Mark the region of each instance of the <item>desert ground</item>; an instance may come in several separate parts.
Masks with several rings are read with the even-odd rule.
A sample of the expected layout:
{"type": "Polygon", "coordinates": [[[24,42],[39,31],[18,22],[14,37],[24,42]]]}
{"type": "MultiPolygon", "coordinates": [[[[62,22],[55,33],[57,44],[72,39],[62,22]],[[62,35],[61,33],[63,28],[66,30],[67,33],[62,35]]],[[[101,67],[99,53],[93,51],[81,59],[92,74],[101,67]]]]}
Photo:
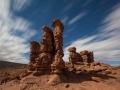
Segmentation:
{"type": "Polygon", "coordinates": [[[85,68],[85,66],[79,65],[79,68],[76,64],[75,66],[76,67],[72,68],[68,65],[64,71],[64,75],[66,78],[67,79],[66,82],[62,82],[58,84],[54,85],[50,85],[46,83],[50,80],[48,79],[51,78],[52,74],[46,74],[38,76],[34,76],[33,74],[27,74],[28,69],[27,67],[13,68],[0,69],[0,90],[120,90],[120,66],[116,66],[105,65],[105,64],[103,65],[109,67],[109,71],[106,72],[106,73],[103,71],[99,71],[97,67],[96,71],[95,68],[93,70],[98,72],[88,73],[88,69],[84,70],[85,71],[83,72],[79,70],[79,69],[83,70],[83,69],[80,68],[83,67],[85,68]]]}

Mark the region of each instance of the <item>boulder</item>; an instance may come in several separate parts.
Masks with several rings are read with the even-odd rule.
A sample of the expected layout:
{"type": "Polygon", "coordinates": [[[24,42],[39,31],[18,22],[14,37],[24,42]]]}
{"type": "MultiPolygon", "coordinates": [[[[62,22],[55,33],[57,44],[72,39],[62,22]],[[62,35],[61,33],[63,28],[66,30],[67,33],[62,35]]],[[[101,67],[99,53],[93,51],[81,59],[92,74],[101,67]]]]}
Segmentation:
{"type": "Polygon", "coordinates": [[[69,84],[65,84],[64,87],[67,88],[69,87],[69,84]]]}
{"type": "Polygon", "coordinates": [[[94,71],[98,71],[96,72],[101,71],[102,71],[102,70],[101,66],[100,66],[96,65],[98,66],[94,66],[94,71]]]}
{"type": "Polygon", "coordinates": [[[100,82],[102,80],[100,78],[96,77],[91,77],[92,80],[96,82],[100,82]]]}
{"type": "Polygon", "coordinates": [[[111,74],[113,72],[110,70],[106,70],[105,73],[107,74],[111,74]]]}

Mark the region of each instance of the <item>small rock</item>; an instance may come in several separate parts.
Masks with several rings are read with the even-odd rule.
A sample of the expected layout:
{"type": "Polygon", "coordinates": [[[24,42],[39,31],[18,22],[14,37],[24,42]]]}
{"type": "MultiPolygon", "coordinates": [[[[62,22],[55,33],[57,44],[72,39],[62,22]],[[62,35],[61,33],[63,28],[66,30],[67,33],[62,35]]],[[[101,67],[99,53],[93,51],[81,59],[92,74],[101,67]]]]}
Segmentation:
{"type": "Polygon", "coordinates": [[[103,71],[109,69],[106,67],[101,67],[101,68],[103,71]]]}
{"type": "Polygon", "coordinates": [[[27,84],[20,84],[20,90],[24,90],[29,86],[27,84]]]}
{"type": "Polygon", "coordinates": [[[91,77],[93,81],[98,82],[102,81],[101,80],[100,78],[96,77],[91,77]]]}
{"type": "Polygon", "coordinates": [[[65,86],[63,87],[68,88],[69,86],[69,84],[65,84],[65,86]]]}
{"type": "Polygon", "coordinates": [[[80,71],[76,71],[76,74],[80,74],[82,72],[80,71]]]}
{"type": "Polygon", "coordinates": [[[106,70],[105,73],[108,74],[112,73],[112,71],[110,70],[106,70]]]}
{"type": "Polygon", "coordinates": [[[98,66],[98,65],[94,67],[94,71],[101,71],[101,66],[98,66]]]}
{"type": "Polygon", "coordinates": [[[116,71],[112,72],[113,75],[118,73],[114,72],[116,71]]]}
{"type": "Polygon", "coordinates": [[[95,66],[99,65],[100,66],[101,66],[100,62],[93,62],[92,64],[95,66]]]}
{"type": "Polygon", "coordinates": [[[77,67],[76,69],[77,71],[81,71],[82,68],[81,67],[77,67]]]}

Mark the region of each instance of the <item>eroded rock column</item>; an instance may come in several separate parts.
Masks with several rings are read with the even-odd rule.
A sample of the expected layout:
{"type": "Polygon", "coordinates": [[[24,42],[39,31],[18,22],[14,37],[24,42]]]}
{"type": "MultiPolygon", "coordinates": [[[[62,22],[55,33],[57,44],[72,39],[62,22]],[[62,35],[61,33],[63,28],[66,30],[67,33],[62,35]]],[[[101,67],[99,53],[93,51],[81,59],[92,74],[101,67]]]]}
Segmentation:
{"type": "Polygon", "coordinates": [[[90,63],[94,62],[94,56],[93,52],[90,52],[86,50],[82,51],[81,50],[80,54],[82,58],[84,63],[90,63]]]}
{"type": "Polygon", "coordinates": [[[89,52],[88,53],[88,63],[90,63],[94,62],[94,55],[92,51],[91,51],[89,52]]]}
{"type": "Polygon", "coordinates": [[[64,56],[62,48],[63,44],[63,31],[64,27],[60,20],[59,19],[55,19],[52,23],[52,25],[54,28],[54,32],[53,33],[54,37],[54,41],[55,43],[54,44],[55,48],[55,52],[54,61],[51,65],[52,73],[59,74],[63,73],[62,72],[62,68],[63,70],[65,66],[63,59],[61,58],[64,56]]]}
{"type": "Polygon", "coordinates": [[[61,83],[61,82],[65,82],[66,80],[66,78],[63,74],[63,69],[65,68],[65,64],[62,58],[64,56],[62,48],[63,44],[63,29],[64,29],[63,25],[60,21],[59,19],[55,19],[52,23],[52,25],[54,28],[54,33],[53,31],[54,39],[54,44],[55,48],[54,61],[51,65],[52,72],[50,73],[52,73],[52,77],[50,79],[47,83],[51,85],[55,85],[61,83]]]}
{"type": "Polygon", "coordinates": [[[82,51],[81,50],[80,54],[82,58],[84,63],[88,63],[88,51],[86,50],[82,51]]]}
{"type": "Polygon", "coordinates": [[[39,46],[40,46],[38,42],[34,41],[31,41],[30,44],[30,61],[28,65],[29,70],[34,71],[35,69],[34,63],[35,64],[36,63],[35,59],[39,56],[39,46]]]}
{"type": "Polygon", "coordinates": [[[70,51],[69,60],[71,64],[71,67],[74,67],[74,63],[75,64],[78,62],[83,62],[81,57],[79,53],[76,52],[76,48],[75,47],[72,47],[68,48],[69,53],[70,51]]]}
{"type": "Polygon", "coordinates": [[[54,51],[54,44],[53,33],[51,29],[46,26],[44,26],[42,27],[43,31],[42,40],[40,44],[40,50],[39,48],[40,52],[39,56],[36,60],[36,64],[35,65],[36,71],[35,75],[37,75],[38,73],[38,75],[43,73],[45,70],[46,69],[48,68],[48,65],[49,67],[53,59],[54,51]]]}

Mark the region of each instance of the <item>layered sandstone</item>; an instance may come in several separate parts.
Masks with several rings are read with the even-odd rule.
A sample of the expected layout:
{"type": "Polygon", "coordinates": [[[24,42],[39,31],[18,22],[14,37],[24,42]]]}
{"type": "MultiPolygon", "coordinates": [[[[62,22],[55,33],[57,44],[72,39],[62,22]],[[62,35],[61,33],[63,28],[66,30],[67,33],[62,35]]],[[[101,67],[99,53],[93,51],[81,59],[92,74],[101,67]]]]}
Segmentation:
{"type": "Polygon", "coordinates": [[[54,38],[55,44],[54,42],[55,48],[55,52],[54,61],[51,65],[52,73],[54,73],[58,74],[62,73],[62,69],[64,69],[65,65],[63,59],[62,58],[64,55],[62,48],[63,44],[63,31],[64,27],[60,20],[59,19],[55,19],[52,23],[52,25],[54,28],[54,33],[53,31],[54,38]]]}
{"type": "Polygon", "coordinates": [[[43,33],[42,38],[42,42],[41,40],[40,45],[38,42],[34,41],[32,41],[30,42],[31,46],[30,51],[31,51],[30,56],[30,61],[28,65],[29,69],[29,70],[34,71],[33,75],[37,75],[44,74],[42,73],[46,70],[44,69],[50,69],[51,67],[51,73],[56,74],[62,74],[63,72],[64,67],[65,69],[65,64],[62,58],[64,55],[62,47],[63,45],[63,31],[64,27],[60,20],[59,19],[55,19],[52,23],[53,28],[54,26],[54,31],[52,31],[49,27],[45,26],[42,27],[43,33]]]}
{"type": "Polygon", "coordinates": [[[80,64],[80,62],[84,64],[86,63],[90,63],[94,62],[94,57],[93,52],[90,52],[86,50],[79,52],[81,53],[76,52],[76,48],[74,47],[69,47],[68,50],[70,52],[69,57],[69,62],[71,63],[71,67],[74,67],[74,64],[80,64]]]}

